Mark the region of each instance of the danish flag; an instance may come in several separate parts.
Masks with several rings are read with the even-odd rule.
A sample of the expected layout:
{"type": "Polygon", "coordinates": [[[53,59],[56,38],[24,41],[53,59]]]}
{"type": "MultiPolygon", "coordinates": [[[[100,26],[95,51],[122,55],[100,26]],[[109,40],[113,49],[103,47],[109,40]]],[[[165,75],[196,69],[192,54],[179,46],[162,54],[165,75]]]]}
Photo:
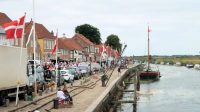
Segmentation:
{"type": "Polygon", "coordinates": [[[52,50],[52,55],[56,53],[54,52],[58,52],[56,51],[57,49],[58,37],[58,31],[56,34],[56,39],[54,41],[54,46],[52,50]]]}
{"type": "Polygon", "coordinates": [[[100,48],[100,54],[102,57],[103,52],[104,54],[105,48],[103,43],[102,46],[100,48]]]}
{"type": "Polygon", "coordinates": [[[20,18],[18,19],[20,20],[15,20],[11,22],[7,23],[4,24],[3,27],[5,31],[6,35],[6,39],[7,39],[22,38],[22,34],[24,29],[24,25],[25,15],[20,18]]]}

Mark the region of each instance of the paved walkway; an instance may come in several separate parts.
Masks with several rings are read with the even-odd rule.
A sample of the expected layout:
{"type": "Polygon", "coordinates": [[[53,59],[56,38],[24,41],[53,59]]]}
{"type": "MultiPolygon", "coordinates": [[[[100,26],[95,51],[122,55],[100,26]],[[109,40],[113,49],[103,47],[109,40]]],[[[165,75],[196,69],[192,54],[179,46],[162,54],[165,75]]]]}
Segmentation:
{"type": "MultiPolygon", "coordinates": [[[[62,108],[50,110],[53,112],[92,112],[95,108],[105,96],[106,95],[121,76],[118,76],[118,74],[117,69],[115,69],[106,87],[102,87],[101,82],[102,81],[97,82],[96,86],[92,89],[88,89],[85,91],[74,97],[73,96],[74,105],[70,108],[62,108]]],[[[14,106],[14,102],[13,102],[8,106],[10,107],[0,107],[0,112],[8,112],[6,111],[11,110],[17,107],[14,106]]],[[[30,101],[20,101],[19,103],[19,107],[26,104],[30,103],[30,101]]],[[[37,96],[37,98],[33,100],[35,100],[41,98],[47,95],[55,93],[57,91],[55,91],[47,94],[45,94],[42,96],[37,96]]],[[[94,82],[99,79],[95,78],[91,78],[91,81],[87,82],[89,83],[93,81],[94,82]]],[[[127,69],[122,69],[121,71],[121,75],[123,75],[127,69]]],[[[75,81],[74,85],[80,85],[80,79],[79,81],[75,81]]],[[[70,89],[74,89],[73,88],[69,88],[69,90],[70,92],[70,89]]],[[[98,75],[98,78],[100,78],[100,75],[98,75]]],[[[70,85],[71,84],[66,85],[69,87],[70,85]]]]}
{"type": "MultiPolygon", "coordinates": [[[[115,69],[112,76],[111,77],[106,87],[102,87],[101,85],[101,81],[99,81],[93,89],[89,89],[83,92],[77,96],[73,97],[74,103],[73,107],[69,108],[63,108],[57,109],[53,109],[52,112],[93,112],[91,111],[95,109],[95,108],[105,96],[110,90],[116,82],[121,76],[118,76],[118,74],[117,69],[115,69]]],[[[121,74],[121,75],[124,74],[127,69],[122,69],[121,74]]]]}

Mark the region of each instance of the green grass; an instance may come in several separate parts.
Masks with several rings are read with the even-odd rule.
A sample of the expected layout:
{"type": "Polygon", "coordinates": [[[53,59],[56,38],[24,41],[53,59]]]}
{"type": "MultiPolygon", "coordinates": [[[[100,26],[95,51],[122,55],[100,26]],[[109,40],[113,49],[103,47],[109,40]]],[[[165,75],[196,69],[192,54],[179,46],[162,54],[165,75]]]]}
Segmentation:
{"type": "Polygon", "coordinates": [[[179,57],[177,58],[170,57],[166,58],[160,58],[155,61],[159,63],[161,62],[165,62],[165,63],[169,62],[173,63],[180,62],[184,64],[200,64],[200,57],[179,57]]]}

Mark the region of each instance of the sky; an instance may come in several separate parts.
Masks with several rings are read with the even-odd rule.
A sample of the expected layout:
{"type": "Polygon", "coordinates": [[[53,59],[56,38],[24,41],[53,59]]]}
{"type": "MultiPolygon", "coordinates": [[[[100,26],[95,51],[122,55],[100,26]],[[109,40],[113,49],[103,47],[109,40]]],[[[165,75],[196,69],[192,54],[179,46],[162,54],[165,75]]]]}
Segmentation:
{"type": "MultiPolygon", "coordinates": [[[[42,24],[50,31],[56,32],[57,28],[59,32],[59,36],[62,36],[64,32],[67,37],[71,37],[75,34],[74,30],[76,26],[87,23],[92,25],[98,28],[101,34],[101,37],[104,43],[108,35],[113,34],[118,35],[122,43],[127,45],[124,55],[130,56],[134,55],[138,56],[147,54],[147,30],[148,24],[151,30],[150,35],[150,55],[200,55],[200,10],[199,3],[200,5],[200,0],[35,0],[35,21],[42,24]]],[[[33,16],[33,0],[0,0],[0,12],[6,13],[13,21],[23,15],[25,11],[27,15],[26,21],[28,22],[33,16]]]]}

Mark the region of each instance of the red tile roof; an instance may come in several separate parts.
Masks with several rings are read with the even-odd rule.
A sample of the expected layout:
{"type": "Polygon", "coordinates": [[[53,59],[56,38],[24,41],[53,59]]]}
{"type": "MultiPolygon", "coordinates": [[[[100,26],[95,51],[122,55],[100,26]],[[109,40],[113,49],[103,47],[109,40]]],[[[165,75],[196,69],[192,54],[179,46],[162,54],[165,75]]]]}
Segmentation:
{"type": "Polygon", "coordinates": [[[93,44],[91,41],[81,34],[76,33],[72,38],[73,39],[80,44],[78,41],[79,40],[83,42],[85,44],[81,44],[82,47],[86,47],[90,45],[94,45],[93,44]]]}
{"type": "Polygon", "coordinates": [[[67,48],[65,44],[64,43],[64,39],[62,38],[58,38],[58,47],[59,49],[63,49],[67,48]]]}
{"type": "MultiPolygon", "coordinates": [[[[36,35],[38,39],[44,39],[42,38],[49,39],[55,39],[55,36],[49,32],[43,24],[35,23],[35,27],[36,35]]],[[[27,23],[25,23],[25,32],[27,35],[26,34],[27,38],[29,34],[32,26],[33,24],[32,20],[31,22],[27,23]]]]}
{"type": "Polygon", "coordinates": [[[95,45],[96,48],[100,48],[102,45],[103,44],[101,44],[95,45]]]}
{"type": "Polygon", "coordinates": [[[4,13],[0,12],[0,26],[2,26],[3,24],[13,21],[4,13]]]}
{"type": "Polygon", "coordinates": [[[62,38],[62,42],[61,43],[65,44],[66,47],[70,50],[78,50],[82,51],[84,49],[82,47],[71,38],[62,37],[61,40],[62,38]]]}

